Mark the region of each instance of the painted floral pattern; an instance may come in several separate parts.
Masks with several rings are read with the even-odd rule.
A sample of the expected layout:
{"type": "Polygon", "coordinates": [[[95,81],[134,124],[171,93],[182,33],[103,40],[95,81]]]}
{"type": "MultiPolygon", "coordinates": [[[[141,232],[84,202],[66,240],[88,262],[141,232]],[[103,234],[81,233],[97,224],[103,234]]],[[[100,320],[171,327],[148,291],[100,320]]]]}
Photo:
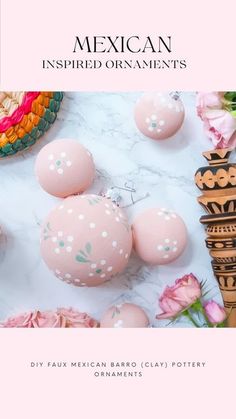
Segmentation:
{"type": "Polygon", "coordinates": [[[162,259],[168,259],[170,256],[171,252],[176,253],[178,249],[177,244],[178,244],[177,240],[171,240],[167,238],[166,238],[162,244],[158,244],[157,249],[158,251],[165,252],[162,257],[164,258],[162,259]]]}
{"type": "Polygon", "coordinates": [[[72,244],[74,240],[74,239],[73,235],[64,235],[63,231],[58,231],[55,233],[52,232],[50,225],[50,223],[47,223],[46,227],[44,229],[43,236],[44,240],[51,239],[51,240],[54,244],[54,251],[57,255],[61,253],[61,251],[65,251],[69,253],[73,250],[72,244]]]}
{"type": "Polygon", "coordinates": [[[68,168],[72,166],[72,162],[71,160],[67,158],[67,156],[65,152],[61,152],[60,155],[59,159],[55,157],[54,154],[50,154],[48,157],[49,163],[49,170],[52,171],[56,171],[59,175],[63,175],[64,172],[66,168],[68,168]]]}
{"type": "Polygon", "coordinates": [[[110,279],[126,265],[130,254],[132,244],[130,227],[122,210],[106,198],[93,194],[67,198],[55,208],[55,211],[50,214],[42,229],[42,239],[41,246],[43,258],[58,278],[66,282],[75,284],[80,286],[87,285],[92,286],[106,281],[110,279]]]}
{"type": "Polygon", "coordinates": [[[162,119],[158,120],[157,117],[157,115],[153,114],[151,116],[146,118],[145,122],[146,122],[148,126],[148,130],[151,132],[156,131],[158,133],[160,133],[162,131],[161,127],[165,125],[165,121],[162,119]]]}

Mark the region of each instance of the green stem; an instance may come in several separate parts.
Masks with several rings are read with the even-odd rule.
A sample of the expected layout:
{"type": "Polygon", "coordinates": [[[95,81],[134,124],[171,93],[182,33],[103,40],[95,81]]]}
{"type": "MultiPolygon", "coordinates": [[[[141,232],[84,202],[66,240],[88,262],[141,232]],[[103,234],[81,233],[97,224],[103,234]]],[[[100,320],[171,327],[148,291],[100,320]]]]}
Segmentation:
{"type": "Polygon", "coordinates": [[[181,314],[183,314],[190,320],[195,327],[200,328],[199,324],[198,324],[192,316],[189,310],[188,309],[183,313],[181,314]]]}
{"type": "Polygon", "coordinates": [[[200,299],[198,299],[191,307],[191,309],[197,312],[200,312],[203,316],[206,323],[209,328],[213,327],[211,323],[209,321],[206,315],[204,308],[200,299]]]}

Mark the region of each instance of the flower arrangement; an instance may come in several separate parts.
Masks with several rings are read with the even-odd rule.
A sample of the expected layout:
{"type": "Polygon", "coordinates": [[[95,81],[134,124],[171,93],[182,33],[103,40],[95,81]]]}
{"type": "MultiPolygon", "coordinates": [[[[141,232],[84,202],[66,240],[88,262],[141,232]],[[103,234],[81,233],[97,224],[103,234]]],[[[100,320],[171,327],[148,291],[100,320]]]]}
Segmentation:
{"type": "Polygon", "coordinates": [[[191,273],[176,280],[174,286],[167,286],[159,299],[159,305],[163,312],[155,317],[158,319],[171,319],[172,322],[183,316],[187,317],[195,327],[225,327],[226,314],[225,310],[216,302],[212,300],[203,303],[203,297],[207,296],[203,292],[204,284],[199,282],[197,278],[191,273]]]}
{"type": "Polygon", "coordinates": [[[0,328],[65,328],[93,328],[99,327],[99,323],[87,314],[71,309],[60,308],[55,311],[38,311],[38,310],[31,312],[22,314],[18,316],[10,318],[4,322],[0,324],[0,328]]]}
{"type": "Polygon", "coordinates": [[[236,92],[199,92],[197,95],[197,114],[202,120],[204,125],[204,129],[207,136],[212,142],[215,148],[219,148],[236,147],[236,92]]]}

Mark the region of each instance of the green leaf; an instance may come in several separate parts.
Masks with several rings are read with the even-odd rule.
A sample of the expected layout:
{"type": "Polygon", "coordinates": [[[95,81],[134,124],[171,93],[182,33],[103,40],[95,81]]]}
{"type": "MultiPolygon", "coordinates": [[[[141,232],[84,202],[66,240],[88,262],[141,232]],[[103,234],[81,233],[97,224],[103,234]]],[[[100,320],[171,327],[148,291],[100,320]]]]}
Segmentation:
{"type": "Polygon", "coordinates": [[[81,263],[87,263],[88,261],[83,257],[79,255],[76,255],[76,261],[80,262],[81,263]]]}
{"type": "Polygon", "coordinates": [[[79,253],[83,255],[81,256],[84,256],[86,258],[87,257],[86,253],[82,250],[80,250],[79,253]]]}
{"type": "Polygon", "coordinates": [[[236,92],[226,92],[224,96],[225,99],[231,101],[236,97],[236,92]]]}
{"type": "Polygon", "coordinates": [[[90,254],[92,249],[91,243],[88,242],[85,247],[86,250],[88,254],[90,254]]]}
{"type": "Polygon", "coordinates": [[[96,272],[98,274],[99,274],[103,271],[101,269],[97,269],[96,272]]]}

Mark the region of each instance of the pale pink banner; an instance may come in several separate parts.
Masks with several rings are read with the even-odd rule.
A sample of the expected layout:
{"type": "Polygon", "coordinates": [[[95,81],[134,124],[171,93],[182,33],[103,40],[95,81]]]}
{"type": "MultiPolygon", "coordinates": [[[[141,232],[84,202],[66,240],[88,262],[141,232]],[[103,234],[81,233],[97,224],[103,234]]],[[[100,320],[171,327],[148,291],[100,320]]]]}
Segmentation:
{"type": "Polygon", "coordinates": [[[114,2],[107,0],[92,1],[66,0],[42,0],[36,3],[29,0],[2,0],[1,35],[1,90],[88,90],[92,91],[139,90],[151,90],[156,89],[169,90],[231,90],[235,88],[234,48],[235,30],[235,2],[231,0],[220,2],[210,0],[193,2],[185,0],[171,1],[144,0],[144,2],[121,0],[114,2]],[[153,53],[149,52],[136,54],[115,52],[105,53],[87,53],[79,51],[73,53],[76,35],[82,40],[87,35],[92,42],[93,37],[105,36],[105,46],[108,50],[110,45],[107,35],[112,38],[124,36],[125,40],[130,37],[138,37],[142,40],[136,44],[137,39],[133,38],[131,44],[142,49],[148,35],[155,41],[162,35],[165,40],[171,35],[171,54],[163,47],[161,53],[153,53]],[[172,68],[173,61],[169,68],[160,69],[120,68],[112,68],[64,69],[43,69],[42,60],[94,60],[109,61],[124,65],[124,61],[136,60],[177,61],[185,60],[188,67],[180,69],[177,62],[177,69],[172,68]]]}
{"type": "Polygon", "coordinates": [[[135,418],[140,419],[145,417],[149,419],[164,418],[199,419],[199,417],[219,419],[235,417],[235,383],[236,365],[234,361],[234,350],[236,341],[234,329],[121,329],[36,329],[1,329],[0,362],[1,378],[0,382],[1,408],[2,417],[9,419],[21,418],[28,419],[102,418],[106,419],[135,418]],[[143,377],[121,377],[113,376],[107,377],[95,376],[95,373],[109,372],[141,372],[143,377]],[[79,362],[107,362],[107,367],[87,367],[79,366],[79,362]],[[132,362],[134,366],[109,366],[113,363],[132,362]],[[53,366],[53,362],[65,364],[61,367],[53,366]],[[30,366],[37,363],[41,362],[44,366],[30,366]],[[71,362],[78,364],[71,367],[71,362]]]}

